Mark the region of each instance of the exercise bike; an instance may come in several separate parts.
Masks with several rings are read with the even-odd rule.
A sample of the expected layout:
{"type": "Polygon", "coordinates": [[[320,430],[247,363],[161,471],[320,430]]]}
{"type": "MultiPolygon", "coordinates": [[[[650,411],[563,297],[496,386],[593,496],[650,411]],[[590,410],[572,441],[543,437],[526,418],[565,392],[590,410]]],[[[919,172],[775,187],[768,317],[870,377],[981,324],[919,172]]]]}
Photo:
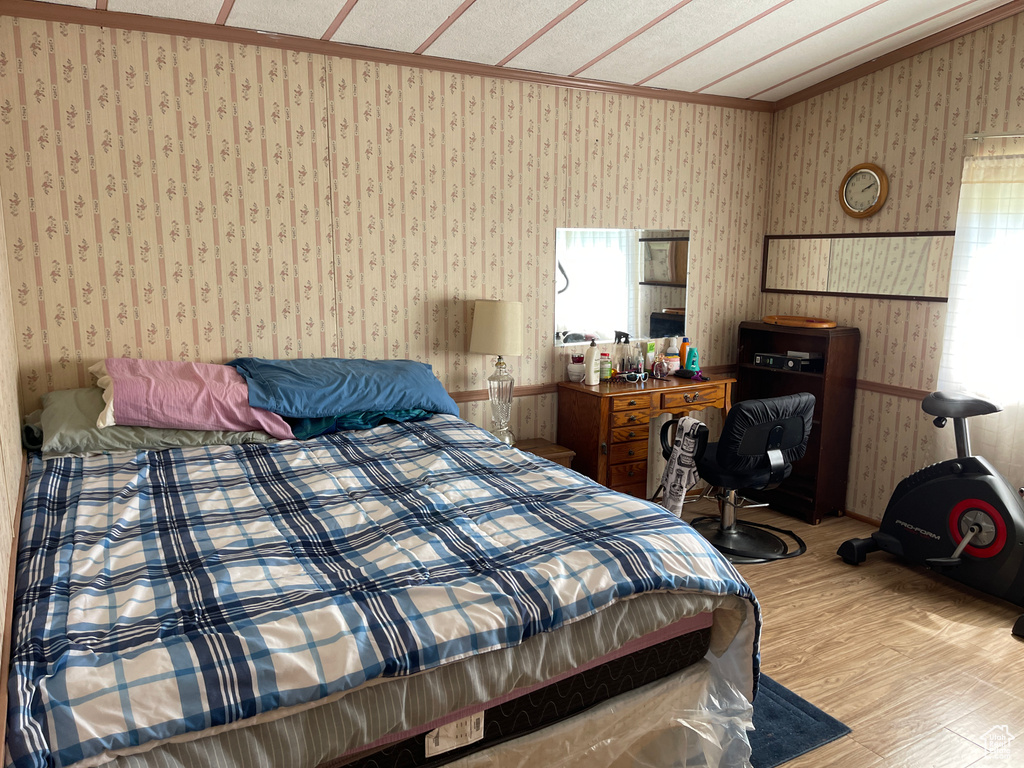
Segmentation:
{"type": "MultiPolygon", "coordinates": [[[[886,508],[879,530],[867,538],[849,539],[836,552],[847,564],[858,565],[872,552],[882,550],[933,569],[967,585],[1019,605],[1024,605],[1024,489],[1015,490],[984,457],[971,455],[967,418],[1001,411],[999,406],[967,394],[939,391],[925,396],[921,409],[934,417],[935,427],[943,428],[948,419],[953,419],[957,456],[918,470],[898,484],[886,508]]],[[[1013,633],[1024,638],[1024,615],[1014,624],[1013,633]]]]}

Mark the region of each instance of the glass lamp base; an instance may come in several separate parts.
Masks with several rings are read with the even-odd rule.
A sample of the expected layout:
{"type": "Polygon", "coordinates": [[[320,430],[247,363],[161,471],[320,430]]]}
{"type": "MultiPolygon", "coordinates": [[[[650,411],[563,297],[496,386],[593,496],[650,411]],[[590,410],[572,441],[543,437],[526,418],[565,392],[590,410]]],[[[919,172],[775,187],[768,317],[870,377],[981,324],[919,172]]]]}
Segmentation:
{"type": "Polygon", "coordinates": [[[500,354],[495,363],[495,370],[488,379],[488,388],[492,414],[492,425],[491,432],[501,441],[509,445],[514,445],[515,437],[509,426],[511,411],[514,380],[500,354]]]}
{"type": "Polygon", "coordinates": [[[491,433],[502,442],[510,446],[514,445],[516,439],[512,431],[507,426],[503,427],[493,423],[491,433]]]}

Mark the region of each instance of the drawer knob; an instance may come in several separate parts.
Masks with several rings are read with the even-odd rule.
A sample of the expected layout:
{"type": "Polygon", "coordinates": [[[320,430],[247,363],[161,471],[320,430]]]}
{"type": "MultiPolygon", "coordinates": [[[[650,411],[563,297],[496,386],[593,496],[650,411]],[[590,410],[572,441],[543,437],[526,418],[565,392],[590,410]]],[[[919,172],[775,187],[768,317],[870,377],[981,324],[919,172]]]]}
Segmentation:
{"type": "Polygon", "coordinates": [[[628,456],[633,456],[635,455],[635,451],[633,449],[629,449],[631,450],[628,450],[628,456]]]}
{"type": "Polygon", "coordinates": [[[627,421],[632,422],[636,422],[637,420],[637,416],[635,415],[630,415],[627,420],[627,421]]]}
{"type": "Polygon", "coordinates": [[[635,470],[631,469],[628,473],[629,478],[630,477],[633,477],[635,473],[635,470]]]}
{"type": "Polygon", "coordinates": [[[691,403],[695,402],[700,399],[700,393],[699,392],[691,394],[684,394],[684,402],[691,403]]]}
{"type": "Polygon", "coordinates": [[[628,405],[631,406],[635,406],[637,405],[637,401],[634,399],[632,399],[628,401],[628,405]]]}
{"type": "Polygon", "coordinates": [[[632,430],[628,432],[628,436],[631,437],[631,438],[636,436],[636,433],[632,430]]]}

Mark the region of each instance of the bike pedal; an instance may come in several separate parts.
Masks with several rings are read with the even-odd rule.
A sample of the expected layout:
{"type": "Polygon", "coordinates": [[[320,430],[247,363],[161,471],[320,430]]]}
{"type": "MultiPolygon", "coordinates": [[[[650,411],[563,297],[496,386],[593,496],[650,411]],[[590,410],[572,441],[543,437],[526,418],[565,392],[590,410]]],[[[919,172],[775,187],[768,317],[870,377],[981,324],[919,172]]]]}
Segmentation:
{"type": "Polygon", "coordinates": [[[946,568],[958,566],[962,563],[961,558],[954,558],[951,557],[947,558],[926,558],[925,563],[929,566],[935,568],[946,568]]]}

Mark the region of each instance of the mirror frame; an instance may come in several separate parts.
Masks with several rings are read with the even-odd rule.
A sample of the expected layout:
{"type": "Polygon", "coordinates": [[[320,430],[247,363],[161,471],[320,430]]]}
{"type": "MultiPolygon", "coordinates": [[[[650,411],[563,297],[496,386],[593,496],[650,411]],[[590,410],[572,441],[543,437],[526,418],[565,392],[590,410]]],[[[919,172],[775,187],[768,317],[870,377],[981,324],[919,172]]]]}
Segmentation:
{"type": "MultiPolygon", "coordinates": [[[[562,233],[566,231],[603,231],[619,233],[630,233],[637,246],[637,269],[641,278],[635,284],[638,302],[645,288],[658,289],[683,290],[682,301],[684,308],[689,298],[688,288],[690,249],[692,241],[692,230],[680,228],[622,227],[558,227],[556,229],[555,246],[555,258],[556,262],[554,307],[555,333],[554,345],[558,350],[567,347],[590,345],[588,340],[565,342],[558,338],[558,313],[557,308],[560,292],[557,287],[558,271],[561,267],[559,256],[562,245],[562,233]],[[685,244],[685,249],[680,254],[674,246],[670,248],[666,258],[671,260],[666,266],[671,280],[647,280],[645,250],[651,243],[685,244]]],[[[629,333],[630,342],[658,340],[685,336],[686,313],[667,313],[653,310],[641,320],[641,328],[646,327],[647,332],[629,333]],[[681,322],[685,328],[666,335],[656,336],[651,334],[651,320],[657,314],[661,320],[673,323],[681,322]]],[[[615,338],[597,338],[597,344],[615,344],[615,338]]],[[[654,305],[652,300],[650,305],[660,307],[664,304],[654,305]]]]}
{"type": "Polygon", "coordinates": [[[887,237],[899,237],[954,236],[956,231],[913,231],[907,232],[859,233],[788,235],[764,235],[762,261],[761,288],[762,293],[775,293],[805,295],[827,295],[860,298],[882,298],[892,300],[903,300],[948,303],[948,297],[922,296],[913,295],[831,291],[792,290],[767,287],[769,243],[776,240],[839,239],[847,239],[858,238],[871,239],[887,237]]]}

